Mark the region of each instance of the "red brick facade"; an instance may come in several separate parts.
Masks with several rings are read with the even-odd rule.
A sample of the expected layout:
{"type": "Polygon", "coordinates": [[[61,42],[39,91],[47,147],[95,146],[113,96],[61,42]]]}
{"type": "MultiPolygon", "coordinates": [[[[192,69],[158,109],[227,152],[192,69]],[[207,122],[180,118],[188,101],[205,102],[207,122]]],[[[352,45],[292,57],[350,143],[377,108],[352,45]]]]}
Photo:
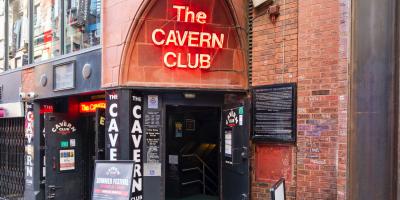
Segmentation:
{"type": "Polygon", "coordinates": [[[259,85],[296,82],[298,86],[297,123],[297,143],[293,145],[253,145],[252,199],[269,199],[269,188],[279,177],[278,173],[287,180],[286,185],[289,199],[346,199],[347,145],[348,78],[348,63],[349,25],[349,2],[340,0],[327,1],[317,0],[279,0],[275,2],[280,6],[281,10],[276,25],[272,24],[265,12],[265,8],[255,9],[253,61],[253,85],[259,85]],[[269,163],[277,163],[282,166],[280,171],[276,171],[269,163]],[[260,156],[259,152],[273,152],[260,156]],[[262,161],[264,165],[256,165],[262,161]],[[286,164],[292,162],[291,166],[286,164]]]}
{"type": "MultiPolygon", "coordinates": [[[[348,50],[349,42],[350,2],[343,0],[276,0],[274,4],[280,5],[280,15],[274,25],[271,21],[265,5],[254,9],[252,82],[253,86],[287,83],[297,83],[298,90],[297,113],[297,142],[293,144],[252,144],[251,175],[251,195],[253,200],[264,200],[269,198],[269,188],[281,177],[285,177],[288,199],[346,199],[348,87],[348,50]]],[[[242,0],[228,1],[224,4],[216,0],[212,0],[210,4],[204,5],[206,10],[216,7],[225,12],[212,12],[216,16],[223,14],[217,18],[210,19],[216,28],[222,24],[229,24],[228,30],[220,30],[228,36],[233,35],[235,39],[226,46],[215,62],[215,71],[204,72],[198,71],[171,71],[163,66],[159,59],[163,49],[155,48],[150,41],[150,30],[154,30],[160,24],[178,29],[177,24],[170,23],[165,7],[176,0],[154,1],[121,0],[117,1],[105,0],[103,12],[103,69],[102,84],[103,88],[125,86],[207,88],[230,89],[247,89],[246,41],[247,15],[247,1],[242,0]],[[229,8],[234,16],[226,16],[229,8]],[[231,28],[235,26],[240,27],[236,30],[231,28]],[[147,53],[139,55],[138,51],[147,53]],[[218,20],[224,20],[221,24],[218,20]]]]}

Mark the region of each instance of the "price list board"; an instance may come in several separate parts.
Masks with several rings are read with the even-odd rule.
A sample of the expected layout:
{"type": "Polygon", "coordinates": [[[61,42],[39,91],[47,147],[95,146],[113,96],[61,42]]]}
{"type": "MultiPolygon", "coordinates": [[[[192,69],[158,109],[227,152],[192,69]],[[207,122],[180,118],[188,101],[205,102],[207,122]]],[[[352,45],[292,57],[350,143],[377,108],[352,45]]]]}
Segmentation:
{"type": "Polygon", "coordinates": [[[253,137],[255,141],[294,143],[296,140],[296,115],[297,89],[296,84],[291,83],[289,84],[285,84],[262,86],[256,87],[252,89],[253,113],[252,119],[253,123],[252,129],[253,137]]]}

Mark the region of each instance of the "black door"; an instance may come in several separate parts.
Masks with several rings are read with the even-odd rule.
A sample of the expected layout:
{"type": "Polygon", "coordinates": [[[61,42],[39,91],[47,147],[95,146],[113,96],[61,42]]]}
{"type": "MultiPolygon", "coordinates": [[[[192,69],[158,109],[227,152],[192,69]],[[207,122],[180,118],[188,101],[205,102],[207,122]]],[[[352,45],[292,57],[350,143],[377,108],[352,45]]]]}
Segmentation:
{"type": "Polygon", "coordinates": [[[82,134],[78,128],[76,120],[69,118],[65,114],[47,113],[44,118],[45,136],[46,152],[45,150],[46,160],[46,199],[68,200],[75,199],[83,199],[82,166],[81,159],[82,161],[82,134]]]}
{"type": "Polygon", "coordinates": [[[227,200],[245,200],[249,199],[249,161],[248,157],[249,145],[249,110],[245,104],[246,103],[226,105],[223,110],[222,115],[222,133],[221,137],[222,163],[222,199],[227,200]]]}

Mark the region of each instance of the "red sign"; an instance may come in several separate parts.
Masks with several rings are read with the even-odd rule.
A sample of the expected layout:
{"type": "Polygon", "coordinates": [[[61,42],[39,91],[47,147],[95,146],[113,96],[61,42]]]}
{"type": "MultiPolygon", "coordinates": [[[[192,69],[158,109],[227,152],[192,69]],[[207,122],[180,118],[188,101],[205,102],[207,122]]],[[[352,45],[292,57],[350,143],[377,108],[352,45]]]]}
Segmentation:
{"type": "Polygon", "coordinates": [[[197,69],[197,68],[205,70],[210,68],[213,55],[206,51],[202,50],[191,51],[190,49],[196,48],[209,49],[222,49],[226,38],[224,34],[204,31],[204,28],[198,28],[204,26],[207,22],[208,17],[206,13],[202,11],[194,12],[196,11],[191,10],[189,6],[183,6],[173,5],[173,10],[176,11],[176,21],[183,23],[190,23],[193,28],[198,30],[165,30],[162,28],[158,28],[153,30],[151,38],[153,43],[158,46],[168,46],[176,48],[180,48],[184,47],[190,50],[186,52],[177,52],[173,50],[165,52],[162,59],[166,67],[171,68],[182,68],[197,69]]]}
{"type": "Polygon", "coordinates": [[[48,113],[52,113],[54,112],[54,108],[53,105],[42,105],[40,109],[40,114],[48,113]]]}
{"type": "Polygon", "coordinates": [[[80,113],[91,113],[96,112],[96,109],[99,108],[106,108],[106,105],[105,100],[100,100],[102,101],[85,102],[81,102],[79,108],[80,106],[80,113]]]}

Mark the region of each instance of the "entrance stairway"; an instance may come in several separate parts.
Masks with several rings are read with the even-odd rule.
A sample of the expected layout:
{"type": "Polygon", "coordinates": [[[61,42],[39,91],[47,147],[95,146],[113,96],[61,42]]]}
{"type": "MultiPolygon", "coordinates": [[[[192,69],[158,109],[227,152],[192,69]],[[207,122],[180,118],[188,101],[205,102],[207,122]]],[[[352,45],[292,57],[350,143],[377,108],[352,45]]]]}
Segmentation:
{"type": "Polygon", "coordinates": [[[203,143],[194,148],[191,148],[186,146],[181,150],[180,155],[180,163],[179,167],[180,173],[180,185],[182,189],[182,196],[188,196],[194,194],[199,194],[207,195],[218,196],[218,174],[216,170],[218,167],[218,156],[217,149],[215,144],[207,144],[203,143]]]}

